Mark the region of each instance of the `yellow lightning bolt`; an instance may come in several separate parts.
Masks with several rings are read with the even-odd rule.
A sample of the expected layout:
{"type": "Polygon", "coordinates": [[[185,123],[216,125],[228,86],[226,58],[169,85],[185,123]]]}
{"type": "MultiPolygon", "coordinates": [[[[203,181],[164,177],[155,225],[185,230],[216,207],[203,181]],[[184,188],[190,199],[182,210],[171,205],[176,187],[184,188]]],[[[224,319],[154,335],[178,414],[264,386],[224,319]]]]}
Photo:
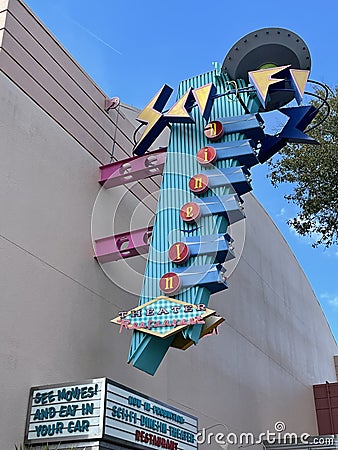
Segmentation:
{"type": "Polygon", "coordinates": [[[291,80],[295,90],[295,96],[298,103],[298,105],[301,101],[304,95],[305,88],[310,72],[309,70],[291,69],[290,70],[291,80]]]}
{"type": "Polygon", "coordinates": [[[161,111],[167,102],[173,90],[168,85],[164,85],[156,94],[140,113],[137,118],[138,121],[147,125],[140,139],[134,149],[133,153],[139,155],[145,154],[145,152],[156,138],[163,130],[167,123],[161,111]]]}
{"type": "Polygon", "coordinates": [[[284,80],[282,79],[276,79],[271,77],[291,66],[289,65],[283,66],[248,72],[250,82],[255,86],[258,96],[263,106],[265,107],[265,102],[268,92],[270,86],[284,80]]]}
{"type": "Polygon", "coordinates": [[[168,120],[168,121],[172,123],[175,122],[184,123],[184,122],[188,123],[192,123],[194,122],[186,108],[187,102],[191,99],[192,95],[192,88],[189,88],[186,92],[173,106],[166,114],[165,116],[168,120]]]}

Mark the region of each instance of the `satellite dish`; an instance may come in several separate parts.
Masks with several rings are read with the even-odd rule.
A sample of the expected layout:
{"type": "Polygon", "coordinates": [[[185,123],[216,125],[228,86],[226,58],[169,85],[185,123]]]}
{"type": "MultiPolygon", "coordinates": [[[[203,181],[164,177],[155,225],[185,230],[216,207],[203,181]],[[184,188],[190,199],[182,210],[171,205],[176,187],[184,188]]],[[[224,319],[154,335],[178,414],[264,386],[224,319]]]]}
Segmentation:
{"type": "MultiPolygon", "coordinates": [[[[221,71],[228,74],[231,79],[244,79],[248,84],[248,72],[251,71],[289,65],[294,69],[311,70],[311,58],[309,50],[304,41],[295,33],[286,29],[280,28],[264,28],[251,32],[243,37],[230,49],[223,62],[221,71]]],[[[294,96],[290,93],[284,92],[273,92],[271,96],[270,100],[266,106],[265,111],[278,108],[290,102],[294,96]]]]}

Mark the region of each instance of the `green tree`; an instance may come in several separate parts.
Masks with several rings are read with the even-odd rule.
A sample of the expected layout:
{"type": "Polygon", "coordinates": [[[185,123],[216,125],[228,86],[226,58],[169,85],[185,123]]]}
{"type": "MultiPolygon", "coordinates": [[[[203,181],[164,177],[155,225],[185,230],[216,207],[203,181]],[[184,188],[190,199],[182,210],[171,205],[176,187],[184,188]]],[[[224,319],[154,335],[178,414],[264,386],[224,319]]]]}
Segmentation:
{"type": "MultiPolygon", "coordinates": [[[[287,222],[301,235],[314,237],[314,247],[322,244],[327,247],[338,243],[338,114],[338,85],[334,91],[330,92],[327,101],[329,103],[331,112],[327,119],[317,127],[311,130],[312,126],[320,123],[326,114],[327,107],[323,106],[308,128],[310,130],[308,134],[319,142],[319,145],[289,144],[280,151],[276,159],[269,163],[270,172],[268,176],[275,187],[282,183],[290,183],[291,192],[284,195],[285,200],[296,205],[299,210],[296,216],[287,222]]],[[[325,90],[317,88],[314,93],[325,98],[325,90]]],[[[323,103],[317,98],[310,102],[317,108],[323,103]]]]}

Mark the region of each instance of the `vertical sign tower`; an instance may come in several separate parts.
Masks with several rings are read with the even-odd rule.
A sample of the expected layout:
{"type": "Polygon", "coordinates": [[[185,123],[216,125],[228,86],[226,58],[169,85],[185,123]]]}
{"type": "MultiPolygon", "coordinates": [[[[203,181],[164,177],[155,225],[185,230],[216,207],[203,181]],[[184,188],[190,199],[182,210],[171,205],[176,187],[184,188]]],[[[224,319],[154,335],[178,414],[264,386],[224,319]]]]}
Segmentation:
{"type": "MultiPolygon", "coordinates": [[[[257,103],[251,100],[249,94],[241,94],[241,102],[233,95],[216,98],[216,93],[223,93],[231,89],[230,78],[225,74],[218,74],[215,70],[181,82],[178,91],[178,99],[182,99],[191,88],[195,91],[205,86],[205,93],[200,89],[201,94],[210,97],[202,105],[198,104],[190,110],[190,115],[194,123],[174,123],[172,127],[152,238],[139,306],[160,296],[173,295],[178,299],[189,304],[203,304],[208,306],[210,294],[226,288],[223,267],[217,262],[216,257],[229,224],[230,214],[227,214],[227,203],[232,210],[238,210],[238,218],[244,217],[238,200],[226,177],[219,169],[220,185],[199,194],[192,192],[190,185],[198,190],[203,178],[199,174],[207,175],[212,168],[224,169],[240,165],[236,158],[225,158],[210,166],[203,164],[203,160],[208,160],[208,147],[212,141],[206,135],[215,133],[205,129],[209,121],[214,121],[220,117],[242,116],[245,112],[243,104],[251,111],[257,110],[257,103]],[[194,241],[199,245],[200,251],[181,265],[170,259],[169,248],[179,259],[181,251],[180,246],[181,241],[188,243],[194,241]],[[203,252],[203,238],[211,238],[218,243],[212,253],[203,252]],[[212,209],[206,201],[219,199],[219,210],[217,214],[212,213],[212,209]],[[198,218],[195,214],[194,207],[200,201],[205,210],[198,218]],[[210,117],[205,113],[208,108],[210,112],[210,117]],[[210,283],[206,278],[207,274],[210,278],[210,283]]],[[[134,366],[151,374],[155,372],[170,346],[175,344],[176,335],[163,338],[146,334],[140,331],[134,331],[130,350],[129,361],[133,361],[134,366]]],[[[202,324],[194,324],[181,331],[184,340],[191,340],[196,345],[200,337],[202,324]]],[[[217,143],[242,141],[244,136],[238,133],[227,133],[217,143]]],[[[188,102],[181,104],[179,113],[189,108],[188,102]]],[[[238,87],[245,87],[244,81],[238,80],[238,87]]],[[[172,315],[170,309],[166,315],[172,315]]]]}

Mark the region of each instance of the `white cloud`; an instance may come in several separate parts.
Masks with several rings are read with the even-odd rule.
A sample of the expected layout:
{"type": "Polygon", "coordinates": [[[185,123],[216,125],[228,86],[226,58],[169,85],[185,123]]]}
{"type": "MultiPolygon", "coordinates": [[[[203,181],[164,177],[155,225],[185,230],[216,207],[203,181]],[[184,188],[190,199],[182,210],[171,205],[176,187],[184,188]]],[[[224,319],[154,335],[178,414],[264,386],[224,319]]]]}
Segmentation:
{"type": "Polygon", "coordinates": [[[334,307],[338,307],[338,296],[336,296],[334,297],[329,300],[329,304],[333,306],[334,307]]]}
{"type": "Polygon", "coordinates": [[[277,217],[284,217],[286,213],[286,210],[283,206],[280,211],[277,215],[277,217]]]}
{"type": "Polygon", "coordinates": [[[320,293],[320,298],[327,301],[327,303],[333,307],[333,308],[338,309],[338,295],[331,295],[327,293],[322,293],[321,295],[320,293]]]}

